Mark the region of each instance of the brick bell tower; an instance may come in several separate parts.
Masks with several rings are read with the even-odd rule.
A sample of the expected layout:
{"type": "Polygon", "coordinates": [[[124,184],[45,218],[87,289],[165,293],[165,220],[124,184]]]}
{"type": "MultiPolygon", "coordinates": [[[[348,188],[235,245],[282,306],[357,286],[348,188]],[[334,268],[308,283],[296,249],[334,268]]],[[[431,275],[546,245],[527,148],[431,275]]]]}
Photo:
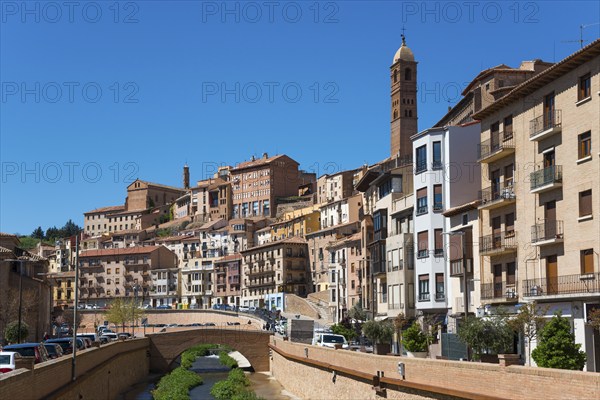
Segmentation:
{"type": "Polygon", "coordinates": [[[390,67],[391,75],[391,157],[412,157],[412,145],[410,137],[417,133],[417,62],[414,61],[414,56],[411,50],[407,47],[404,34],[402,34],[402,43],[394,57],[392,66],[390,67]]]}

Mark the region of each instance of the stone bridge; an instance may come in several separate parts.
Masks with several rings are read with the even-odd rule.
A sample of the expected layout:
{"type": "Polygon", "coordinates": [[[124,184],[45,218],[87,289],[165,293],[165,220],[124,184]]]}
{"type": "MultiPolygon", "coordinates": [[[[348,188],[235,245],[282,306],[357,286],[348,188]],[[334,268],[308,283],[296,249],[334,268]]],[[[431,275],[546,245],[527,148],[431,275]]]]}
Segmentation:
{"type": "Polygon", "coordinates": [[[222,327],[209,328],[205,327],[152,334],[146,335],[150,340],[150,371],[161,372],[168,371],[174,360],[183,352],[194,345],[206,343],[221,344],[227,345],[236,350],[246,357],[255,371],[269,371],[270,367],[269,346],[270,334],[266,332],[250,329],[243,325],[242,326],[222,327]]]}

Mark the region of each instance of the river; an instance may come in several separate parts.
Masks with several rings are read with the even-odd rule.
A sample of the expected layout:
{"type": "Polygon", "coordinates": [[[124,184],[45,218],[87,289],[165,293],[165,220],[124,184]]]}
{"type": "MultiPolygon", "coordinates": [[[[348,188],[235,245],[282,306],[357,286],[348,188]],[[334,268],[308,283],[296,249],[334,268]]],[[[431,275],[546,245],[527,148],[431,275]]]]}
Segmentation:
{"type": "MultiPolygon", "coordinates": [[[[212,355],[213,356],[200,357],[195,361],[190,369],[200,375],[203,379],[203,384],[196,387],[189,391],[191,400],[213,400],[214,398],[210,393],[212,386],[217,382],[226,379],[230,369],[220,364],[218,356],[212,355]]],[[[267,373],[249,373],[247,375],[251,383],[250,388],[260,397],[269,400],[293,400],[294,397],[287,395],[280,384],[267,373]]],[[[117,400],[152,400],[152,396],[151,392],[162,376],[158,374],[151,374],[143,381],[133,386],[126,392],[121,394],[117,400]]]]}

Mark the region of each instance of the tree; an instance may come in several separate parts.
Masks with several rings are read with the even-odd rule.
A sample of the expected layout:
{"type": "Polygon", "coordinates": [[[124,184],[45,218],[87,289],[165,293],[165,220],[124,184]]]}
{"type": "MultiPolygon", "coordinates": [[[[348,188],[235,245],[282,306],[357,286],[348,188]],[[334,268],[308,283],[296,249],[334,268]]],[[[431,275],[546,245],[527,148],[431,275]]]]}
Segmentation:
{"type": "Polygon", "coordinates": [[[517,315],[508,321],[509,326],[516,332],[522,334],[527,341],[528,349],[528,364],[531,365],[531,342],[537,337],[540,330],[543,327],[545,320],[538,309],[538,306],[536,302],[526,303],[521,306],[517,315]]]}
{"type": "Polygon", "coordinates": [[[539,342],[536,348],[532,351],[531,355],[538,366],[548,368],[553,368],[573,370],[582,370],[585,364],[587,356],[584,352],[580,350],[581,344],[575,343],[575,337],[571,330],[571,326],[569,320],[564,318],[559,311],[541,330],[539,334],[539,342]]]}
{"type": "Polygon", "coordinates": [[[362,330],[365,336],[367,336],[374,344],[377,347],[378,344],[389,344],[393,336],[394,328],[391,322],[387,321],[377,321],[371,320],[364,323],[362,327],[362,330]]]}
{"type": "Polygon", "coordinates": [[[36,239],[43,240],[45,237],[44,232],[41,227],[42,226],[39,226],[32,232],[31,237],[32,237],[36,239]]]}
{"type": "Polygon", "coordinates": [[[22,321],[21,323],[20,336],[19,333],[19,321],[14,321],[9,323],[6,328],[4,334],[6,340],[10,343],[18,343],[24,340],[29,334],[29,328],[27,324],[22,321]]]}
{"type": "Polygon", "coordinates": [[[355,331],[352,327],[349,322],[344,324],[344,320],[338,324],[335,324],[330,327],[331,331],[336,334],[342,335],[349,341],[355,338],[357,335],[355,331]]]}
{"type": "Polygon", "coordinates": [[[403,343],[407,351],[414,352],[424,352],[428,351],[428,336],[423,332],[419,323],[415,321],[403,334],[403,343]]]}
{"type": "Polygon", "coordinates": [[[407,324],[409,320],[406,318],[404,313],[400,313],[394,318],[393,323],[395,328],[398,340],[398,350],[399,354],[402,354],[403,334],[403,330],[407,324]]]}
{"type": "Polygon", "coordinates": [[[591,310],[588,315],[588,317],[587,324],[591,326],[594,329],[598,330],[600,334],[600,308],[596,308],[596,309],[591,310]]]}
{"type": "Polygon", "coordinates": [[[505,315],[496,315],[488,318],[467,317],[459,327],[458,334],[459,339],[473,350],[473,359],[480,360],[482,354],[500,354],[510,352],[513,342],[513,331],[508,324],[505,315]]]}
{"type": "Polygon", "coordinates": [[[113,324],[122,326],[122,331],[125,331],[125,324],[129,321],[134,321],[140,318],[144,315],[144,310],[137,305],[134,300],[126,300],[119,298],[112,301],[108,309],[105,313],[106,320],[113,324]]]}

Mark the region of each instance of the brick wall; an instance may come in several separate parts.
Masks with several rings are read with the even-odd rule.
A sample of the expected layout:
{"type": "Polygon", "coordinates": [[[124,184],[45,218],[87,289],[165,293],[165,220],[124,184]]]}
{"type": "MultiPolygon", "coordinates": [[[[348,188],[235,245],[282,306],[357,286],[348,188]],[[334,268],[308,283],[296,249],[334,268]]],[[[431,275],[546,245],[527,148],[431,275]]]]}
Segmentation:
{"type": "Polygon", "coordinates": [[[371,389],[370,377],[382,370],[392,386],[399,390],[388,389],[387,398],[402,398],[420,396],[428,397],[433,396],[432,392],[469,398],[526,399],[536,398],[545,399],[600,399],[600,374],[587,372],[558,370],[517,366],[502,367],[498,365],[466,362],[386,356],[380,356],[344,350],[336,350],[287,342],[277,338],[272,338],[271,343],[274,347],[271,371],[274,377],[289,391],[303,398],[328,398],[334,393],[337,399],[375,398],[375,391],[371,389]],[[280,350],[288,354],[322,364],[317,368],[295,361],[289,360],[275,351],[280,350]],[[350,379],[347,374],[338,373],[335,384],[332,381],[333,369],[353,371],[366,379],[350,379]],[[405,379],[403,382],[398,372],[398,362],[405,362],[405,379]],[[308,358],[304,353],[308,348],[308,358]],[[393,382],[401,384],[399,388],[393,382]],[[409,388],[402,388],[403,384],[409,388]]]}
{"type": "Polygon", "coordinates": [[[121,392],[147,375],[149,370],[149,359],[146,354],[149,344],[149,339],[138,339],[122,342],[117,342],[97,348],[91,348],[77,353],[76,362],[77,380],[71,384],[71,357],[64,357],[42,364],[37,364],[32,371],[23,369],[0,375],[0,398],[4,399],[45,398],[80,399],[114,398],[121,392]]]}

